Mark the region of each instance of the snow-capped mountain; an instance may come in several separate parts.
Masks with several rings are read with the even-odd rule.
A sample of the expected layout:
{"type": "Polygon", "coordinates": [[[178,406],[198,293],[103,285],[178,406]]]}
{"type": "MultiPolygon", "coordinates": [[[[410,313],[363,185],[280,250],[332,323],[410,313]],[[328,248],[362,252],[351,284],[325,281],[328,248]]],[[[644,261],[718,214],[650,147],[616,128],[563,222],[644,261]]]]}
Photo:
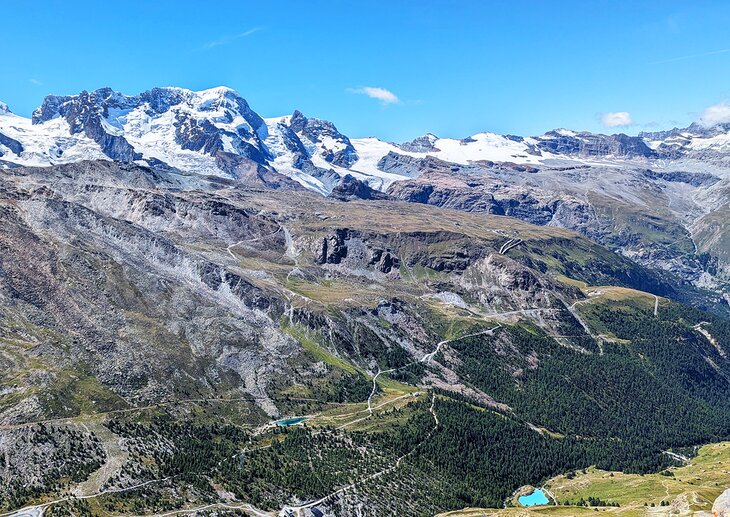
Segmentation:
{"type": "Polygon", "coordinates": [[[700,160],[724,167],[730,152],[730,127],[703,128],[695,124],[688,128],[630,136],[622,134],[606,135],[560,129],[535,137],[525,137],[480,133],[464,139],[439,138],[431,133],[402,144],[389,143],[376,138],[351,139],[339,132],[331,122],[308,117],[298,111],[288,116],[264,119],[251,108],[244,98],[232,89],[221,87],[196,92],[180,88],[164,87],[129,96],[106,88],[71,96],[48,96],[29,119],[14,115],[5,104],[0,104],[0,162],[5,168],[17,165],[48,165],[94,159],[108,159],[178,169],[186,173],[226,176],[246,181],[253,179],[274,186],[299,185],[326,195],[346,176],[354,177],[374,189],[385,191],[394,181],[412,178],[420,173],[415,168],[405,167],[398,157],[421,159],[429,157],[460,165],[498,163],[509,163],[535,166],[574,163],[594,165],[630,161],[662,168],[672,163],[700,160]]]}
{"type": "Polygon", "coordinates": [[[248,178],[252,173],[287,176],[307,188],[326,194],[337,184],[341,176],[333,169],[348,170],[358,159],[357,152],[348,138],[340,133],[331,122],[306,117],[298,111],[289,116],[264,120],[250,108],[246,100],[233,90],[222,87],[197,92],[170,87],[153,89],[134,96],[127,96],[107,88],[71,96],[47,96],[30,120],[13,114],[4,105],[0,113],[0,158],[5,166],[20,165],[49,165],[89,159],[108,159],[124,162],[144,162],[153,166],[167,166],[189,173],[248,178]]]}

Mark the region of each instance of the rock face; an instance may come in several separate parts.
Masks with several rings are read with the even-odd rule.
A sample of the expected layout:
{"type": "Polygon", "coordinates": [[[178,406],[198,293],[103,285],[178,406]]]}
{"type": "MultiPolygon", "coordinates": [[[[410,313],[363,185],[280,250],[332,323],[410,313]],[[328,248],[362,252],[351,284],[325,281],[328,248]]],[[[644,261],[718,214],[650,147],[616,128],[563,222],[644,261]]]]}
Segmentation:
{"type": "MultiPolygon", "coordinates": [[[[22,144],[18,141],[11,138],[1,133],[0,134],[0,145],[5,147],[9,151],[17,155],[19,155],[23,152],[24,148],[22,144]]],[[[0,156],[3,156],[4,154],[1,147],[0,148],[0,156]]]]}
{"type": "Polygon", "coordinates": [[[730,489],[728,489],[716,499],[713,505],[712,512],[714,517],[730,517],[730,489]]]}
{"type": "MultiPolygon", "coordinates": [[[[406,201],[428,204],[470,212],[478,212],[515,217],[539,225],[555,224],[558,220],[570,223],[569,218],[590,212],[590,207],[584,202],[565,196],[556,196],[537,188],[515,184],[502,173],[506,170],[503,164],[482,164],[456,167],[433,158],[428,159],[416,164],[417,159],[409,158],[407,162],[408,166],[418,168],[421,173],[417,179],[397,182],[391,185],[387,191],[392,197],[406,201]]],[[[558,225],[579,231],[597,222],[595,218],[580,227],[578,224],[558,225]]],[[[387,160],[388,167],[400,167],[405,161],[401,159],[387,160]]]]}
{"type": "Polygon", "coordinates": [[[539,150],[559,155],[574,155],[592,157],[600,157],[604,156],[653,158],[658,157],[657,153],[647,145],[641,137],[633,137],[623,134],[607,135],[595,134],[584,132],[577,133],[566,131],[556,130],[547,133],[538,139],[536,146],[539,150]]]}
{"type": "Polygon", "coordinates": [[[653,180],[659,180],[669,182],[684,183],[693,187],[710,187],[721,181],[720,178],[710,173],[683,171],[675,171],[661,172],[648,169],[642,173],[647,178],[653,180]]]}
{"type": "Polygon", "coordinates": [[[434,145],[438,138],[437,136],[430,133],[419,137],[418,137],[411,141],[400,144],[395,144],[402,150],[408,152],[422,153],[426,152],[439,152],[440,150],[434,145]]]}
{"type": "Polygon", "coordinates": [[[321,244],[316,252],[316,256],[315,260],[317,264],[339,264],[347,257],[348,251],[348,247],[346,243],[350,236],[350,233],[347,229],[338,230],[332,235],[322,239],[321,244]]]}
{"type": "Polygon", "coordinates": [[[253,159],[247,158],[237,154],[219,151],[215,155],[215,163],[220,169],[228,172],[236,181],[248,186],[255,186],[274,189],[297,190],[305,189],[297,182],[288,177],[262,165],[253,159]]]}
{"type": "Polygon", "coordinates": [[[330,197],[344,201],[356,199],[369,200],[382,200],[390,198],[387,194],[373,189],[364,182],[355,178],[348,174],[343,177],[338,185],[331,192],[330,197]]]}
{"type": "Polygon", "coordinates": [[[289,119],[289,127],[300,139],[311,155],[317,154],[327,162],[345,168],[351,167],[357,160],[357,152],[347,137],[339,132],[331,122],[313,118],[307,118],[300,111],[295,111],[289,119]]]}

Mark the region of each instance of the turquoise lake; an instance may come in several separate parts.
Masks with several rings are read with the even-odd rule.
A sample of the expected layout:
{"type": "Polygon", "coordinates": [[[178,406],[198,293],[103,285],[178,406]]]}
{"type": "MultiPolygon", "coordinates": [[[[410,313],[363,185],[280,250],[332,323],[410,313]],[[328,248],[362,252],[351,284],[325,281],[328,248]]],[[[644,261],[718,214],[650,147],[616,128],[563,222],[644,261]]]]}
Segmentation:
{"type": "Polygon", "coordinates": [[[281,427],[295,425],[307,419],[306,417],[295,417],[297,418],[292,418],[288,419],[280,420],[276,422],[276,425],[281,427]]]}
{"type": "Polygon", "coordinates": [[[518,502],[523,506],[527,506],[544,505],[549,503],[549,499],[545,495],[543,491],[538,489],[528,495],[519,497],[518,502]]]}

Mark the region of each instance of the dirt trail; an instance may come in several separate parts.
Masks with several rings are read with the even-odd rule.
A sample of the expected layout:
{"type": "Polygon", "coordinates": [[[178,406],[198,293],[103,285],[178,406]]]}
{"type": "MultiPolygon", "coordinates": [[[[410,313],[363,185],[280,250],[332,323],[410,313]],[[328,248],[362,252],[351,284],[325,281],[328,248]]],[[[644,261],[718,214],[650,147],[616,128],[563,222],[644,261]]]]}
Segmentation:
{"type": "Polygon", "coordinates": [[[500,248],[499,253],[503,255],[507,254],[508,251],[517,246],[523,243],[522,239],[509,239],[508,241],[503,244],[500,248]]]}
{"type": "Polygon", "coordinates": [[[340,429],[372,417],[373,411],[372,401],[377,391],[377,380],[380,375],[400,371],[418,363],[423,363],[428,364],[444,345],[453,342],[471,337],[492,333],[502,326],[497,324],[497,326],[478,332],[461,336],[454,338],[440,341],[432,352],[425,354],[420,360],[414,361],[400,367],[382,371],[378,371],[372,380],[373,386],[367,401],[367,416],[339,427],[340,429]]]}
{"type": "Polygon", "coordinates": [[[434,351],[423,356],[420,362],[428,364],[433,358],[441,349],[446,344],[464,339],[481,335],[489,334],[491,335],[497,329],[501,328],[501,324],[494,327],[483,331],[482,331],[454,338],[448,340],[444,340],[438,343],[434,351]]]}
{"type": "MultiPolygon", "coordinates": [[[[108,416],[162,408],[170,406],[216,402],[255,402],[259,400],[267,400],[269,398],[251,395],[240,397],[219,397],[207,398],[185,399],[157,403],[148,405],[88,414],[84,414],[72,417],[64,417],[47,419],[16,424],[0,424],[0,431],[21,429],[40,424],[61,424],[88,423],[108,416]]],[[[289,400],[324,402],[318,399],[307,397],[290,397],[289,400]]],[[[347,403],[331,403],[344,405],[347,403]]]]}
{"type": "Polygon", "coordinates": [[[281,231],[283,227],[279,226],[277,230],[271,233],[254,238],[242,240],[228,246],[226,249],[228,253],[234,260],[238,261],[240,259],[232,252],[232,248],[233,248],[245,243],[249,243],[258,241],[275,235],[281,231]]]}
{"type": "Polygon", "coordinates": [[[171,511],[166,513],[149,515],[149,517],[168,517],[196,513],[207,510],[212,510],[218,508],[228,510],[244,510],[258,517],[272,517],[278,514],[271,512],[267,512],[254,507],[250,504],[218,503],[212,503],[207,505],[193,508],[171,511]]]}

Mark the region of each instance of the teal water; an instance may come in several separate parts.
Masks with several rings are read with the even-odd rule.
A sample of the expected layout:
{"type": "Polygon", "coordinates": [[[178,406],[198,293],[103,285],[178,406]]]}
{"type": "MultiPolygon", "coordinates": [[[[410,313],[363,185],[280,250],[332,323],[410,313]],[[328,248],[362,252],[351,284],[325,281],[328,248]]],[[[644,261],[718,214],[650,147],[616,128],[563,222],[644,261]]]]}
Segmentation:
{"type": "Polygon", "coordinates": [[[549,499],[545,495],[543,491],[538,489],[526,496],[522,496],[518,498],[518,502],[523,506],[527,506],[544,505],[549,503],[549,499]]]}
{"type": "Polygon", "coordinates": [[[281,427],[294,425],[299,423],[307,419],[306,417],[297,417],[295,418],[285,419],[277,421],[276,425],[281,427]]]}

